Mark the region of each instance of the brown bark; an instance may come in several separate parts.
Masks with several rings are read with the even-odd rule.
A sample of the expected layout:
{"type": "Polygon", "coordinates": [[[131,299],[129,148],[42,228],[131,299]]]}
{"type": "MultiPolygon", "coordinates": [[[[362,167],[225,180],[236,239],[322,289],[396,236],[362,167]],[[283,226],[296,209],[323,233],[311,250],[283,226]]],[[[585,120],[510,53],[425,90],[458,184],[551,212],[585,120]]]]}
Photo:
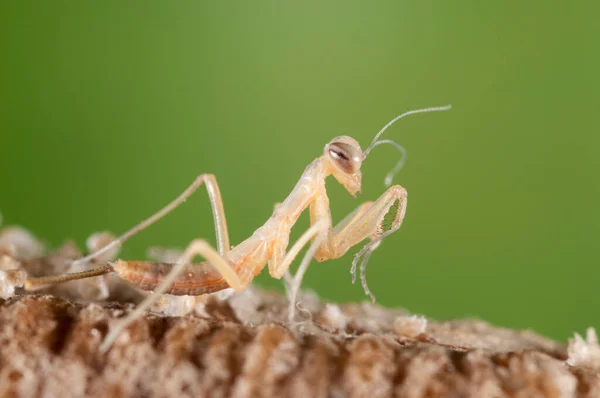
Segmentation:
{"type": "Polygon", "coordinates": [[[224,301],[212,296],[198,307],[195,314],[177,318],[150,314],[138,321],[123,334],[108,353],[100,354],[97,348],[112,323],[132,306],[120,304],[77,304],[49,295],[19,296],[0,302],[0,396],[82,396],[115,397],[119,396],[310,397],[600,397],[600,376],[593,337],[575,339],[569,347],[528,332],[496,328],[477,320],[435,322],[409,316],[402,310],[388,310],[369,304],[325,305],[310,294],[302,295],[303,311],[298,316],[306,318],[294,332],[283,325],[287,301],[276,293],[249,290],[224,301]]]}
{"type": "Polygon", "coordinates": [[[127,301],[139,301],[142,295],[114,276],[73,281],[47,289],[52,295],[13,296],[10,277],[19,272],[35,276],[54,275],[67,271],[71,261],[83,255],[74,244],[68,243],[58,250],[44,255],[40,244],[25,230],[7,228],[0,232],[0,280],[5,288],[0,292],[9,299],[0,301],[0,396],[93,397],[141,396],[252,397],[600,397],[600,349],[594,329],[589,329],[585,340],[577,334],[567,346],[529,332],[497,328],[476,320],[437,322],[410,315],[402,310],[388,310],[368,303],[339,305],[325,304],[309,293],[301,294],[298,322],[292,329],[286,327],[287,300],[279,294],[250,289],[222,301],[215,295],[201,297],[192,314],[184,317],[168,317],[150,313],[129,327],[106,354],[99,353],[98,346],[115,321],[133,307],[127,301]],[[87,300],[94,304],[82,304],[71,300],[87,300]],[[108,291],[111,299],[102,300],[108,291]]]}

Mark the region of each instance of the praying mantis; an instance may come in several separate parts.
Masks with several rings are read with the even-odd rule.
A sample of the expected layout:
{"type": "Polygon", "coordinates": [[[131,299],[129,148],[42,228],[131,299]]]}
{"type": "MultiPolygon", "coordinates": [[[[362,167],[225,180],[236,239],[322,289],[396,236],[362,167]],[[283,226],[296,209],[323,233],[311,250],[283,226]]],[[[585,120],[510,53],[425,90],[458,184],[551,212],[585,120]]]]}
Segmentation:
{"type": "Polygon", "coordinates": [[[367,239],[370,240],[354,255],[351,270],[354,283],[357,267],[360,261],[361,280],[366,293],[374,299],[366,284],[365,269],[370,256],[385,238],[400,228],[405,215],[407,204],[407,190],[399,185],[391,185],[393,176],[404,164],[406,152],[396,141],[378,139],[397,120],[412,114],[448,110],[449,105],[408,111],[394,118],[377,133],[369,146],[363,152],[357,140],[348,136],[338,136],[326,144],[322,154],[308,165],[296,185],[284,201],[277,204],[271,217],[248,238],[231,248],[221,194],[215,176],[211,174],[200,174],[189,187],[168,205],[100,249],[74,262],[73,266],[87,263],[120,246],[127,240],[159,220],[181,204],[201,186],[206,186],[211,206],[216,235],[216,249],[202,239],[193,239],[175,264],[118,260],[90,270],[62,275],[27,279],[24,284],[25,289],[30,291],[46,285],[107,274],[112,272],[143,290],[153,291],[149,296],[110,330],[100,347],[101,352],[107,351],[122,331],[148,309],[164,294],[198,296],[231,288],[236,291],[244,290],[265,267],[273,278],[280,279],[285,276],[289,299],[288,322],[293,325],[296,305],[296,298],[302,278],[312,258],[320,262],[341,257],[352,247],[367,239]],[[402,153],[402,157],[385,179],[388,188],[378,199],[361,204],[334,227],[325,185],[326,177],[333,176],[353,197],[361,191],[362,179],[361,166],[373,148],[383,144],[391,144],[402,153]],[[310,226],[288,250],[291,229],[306,208],[310,213],[310,226]],[[301,250],[309,245],[294,277],[287,274],[290,266],[301,250]],[[207,261],[195,264],[191,261],[198,255],[207,261]],[[386,221],[386,215],[393,213],[392,221],[386,221]]]}

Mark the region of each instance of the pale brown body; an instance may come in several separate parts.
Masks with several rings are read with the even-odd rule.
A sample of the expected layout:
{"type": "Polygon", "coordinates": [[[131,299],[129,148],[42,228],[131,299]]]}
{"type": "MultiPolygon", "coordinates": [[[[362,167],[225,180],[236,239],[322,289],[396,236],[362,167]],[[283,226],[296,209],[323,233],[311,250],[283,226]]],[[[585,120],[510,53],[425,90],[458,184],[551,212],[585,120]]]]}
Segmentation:
{"type": "MultiPolygon", "coordinates": [[[[394,229],[399,228],[406,208],[406,190],[398,185],[389,188],[374,207],[372,201],[363,204],[355,218],[364,217],[367,209],[369,222],[363,222],[353,227],[349,221],[341,232],[334,235],[325,184],[325,178],[332,173],[329,161],[321,157],[312,162],[304,172],[298,183],[285,201],[278,205],[270,219],[250,237],[224,254],[224,258],[232,267],[244,287],[269,264],[269,271],[272,277],[281,278],[287,269],[281,266],[289,243],[289,237],[292,227],[305,209],[310,206],[311,224],[323,219],[326,223],[326,238],[314,255],[318,262],[343,256],[352,246],[368,237],[376,237],[384,232],[379,228],[385,215],[396,200],[403,202],[392,225],[394,229]]],[[[195,296],[214,292],[231,287],[221,275],[207,262],[196,264],[188,264],[164,292],[166,294],[195,296]]],[[[154,291],[173,268],[173,264],[155,263],[140,261],[119,261],[112,264],[115,271],[123,278],[144,290],[154,291]]]]}
{"type": "MultiPolygon", "coordinates": [[[[361,260],[361,279],[366,292],[374,299],[367,287],[364,273],[368,259],[384,238],[400,227],[406,211],[407,191],[399,185],[391,186],[374,202],[365,202],[333,228],[325,184],[326,178],[331,175],[353,196],[361,190],[362,175],[360,169],[364,160],[372,149],[380,144],[391,143],[404,154],[404,149],[391,140],[379,140],[379,136],[394,122],[405,116],[416,113],[446,110],[450,107],[440,107],[410,111],[398,116],[381,129],[364,153],[355,139],[347,136],[336,137],[324,147],[323,154],[307,167],[296,185],[286,199],[276,206],[273,215],[246,240],[231,249],[221,194],[213,174],[202,174],[174,201],[103,248],[79,260],[85,262],[119,246],[129,238],[160,219],[182,203],[201,185],[206,185],[211,204],[217,239],[217,251],[203,239],[193,240],[175,264],[118,261],[106,266],[77,274],[26,281],[26,287],[33,288],[38,285],[95,276],[114,271],[122,278],[128,280],[144,290],[153,290],[152,294],[107,335],[100,349],[107,350],[121,331],[154,303],[162,294],[181,295],[198,295],[215,292],[230,287],[237,291],[245,289],[253,279],[267,265],[271,276],[278,279],[285,275],[291,263],[305,245],[310,245],[293,279],[285,279],[290,302],[288,321],[293,324],[296,305],[296,295],[303,275],[312,257],[320,261],[341,257],[353,246],[368,238],[371,239],[355,256],[352,266],[353,282],[357,263],[361,260]],[[290,232],[300,215],[310,206],[310,228],[288,249],[290,232]],[[207,260],[203,263],[191,264],[198,254],[207,260]],[[385,216],[395,210],[394,219],[386,221],[385,216]]],[[[386,178],[386,184],[390,185],[392,175],[403,165],[404,157],[386,178]]]]}

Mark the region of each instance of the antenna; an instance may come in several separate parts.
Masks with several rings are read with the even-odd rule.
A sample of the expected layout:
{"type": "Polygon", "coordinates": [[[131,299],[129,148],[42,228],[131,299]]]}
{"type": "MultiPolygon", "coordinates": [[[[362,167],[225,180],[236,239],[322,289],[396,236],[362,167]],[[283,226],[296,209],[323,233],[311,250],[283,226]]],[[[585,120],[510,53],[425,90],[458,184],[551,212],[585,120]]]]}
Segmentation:
{"type": "Polygon", "coordinates": [[[450,105],[445,105],[447,106],[432,107],[407,111],[407,112],[401,114],[390,121],[377,133],[369,146],[363,153],[363,158],[366,158],[372,149],[381,144],[390,144],[392,145],[401,152],[401,158],[395,166],[386,176],[384,181],[386,186],[390,186],[394,176],[404,165],[406,161],[407,152],[406,149],[396,142],[391,140],[379,140],[379,137],[394,123],[402,118],[414,114],[449,110],[453,107],[450,105]]]}

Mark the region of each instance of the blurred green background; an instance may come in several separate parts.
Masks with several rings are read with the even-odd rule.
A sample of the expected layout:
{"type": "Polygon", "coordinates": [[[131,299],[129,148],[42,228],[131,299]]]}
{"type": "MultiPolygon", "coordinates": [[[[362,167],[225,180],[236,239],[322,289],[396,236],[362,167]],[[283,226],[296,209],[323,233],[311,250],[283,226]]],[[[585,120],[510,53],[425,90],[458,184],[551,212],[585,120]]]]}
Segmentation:
{"type": "MultiPolygon", "coordinates": [[[[409,151],[408,163],[395,180],[408,189],[410,198],[405,224],[372,256],[367,278],[381,305],[402,307],[435,318],[477,317],[506,327],[529,328],[561,340],[589,326],[600,327],[598,312],[600,209],[598,109],[600,104],[598,5],[592,1],[552,4],[545,2],[413,1],[325,1],[213,2],[115,1],[3,2],[0,6],[0,207],[6,223],[23,225],[55,247],[70,236],[82,244],[91,232],[107,229],[119,234],[175,198],[200,172],[216,173],[222,191],[233,244],[247,237],[269,217],[275,203],[284,199],[306,166],[332,137],[348,133],[366,146],[378,130],[394,116],[409,109],[452,103],[453,111],[405,118],[386,133],[387,138],[399,140],[409,151]]],[[[120,255],[126,259],[142,258],[148,245],[183,247],[194,237],[215,238],[207,196],[203,189],[176,212],[129,242],[120,255]]],[[[312,264],[302,285],[334,301],[366,300],[360,285],[350,284],[351,253],[340,260],[312,264]]],[[[393,147],[378,147],[363,165],[363,200],[374,199],[384,191],[383,177],[398,159],[393,147]]],[[[333,216],[337,221],[358,204],[332,179],[328,184],[333,216]]],[[[265,271],[256,283],[281,288],[265,271]]],[[[305,215],[294,232],[295,237],[309,224],[305,215]]]]}

